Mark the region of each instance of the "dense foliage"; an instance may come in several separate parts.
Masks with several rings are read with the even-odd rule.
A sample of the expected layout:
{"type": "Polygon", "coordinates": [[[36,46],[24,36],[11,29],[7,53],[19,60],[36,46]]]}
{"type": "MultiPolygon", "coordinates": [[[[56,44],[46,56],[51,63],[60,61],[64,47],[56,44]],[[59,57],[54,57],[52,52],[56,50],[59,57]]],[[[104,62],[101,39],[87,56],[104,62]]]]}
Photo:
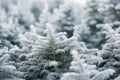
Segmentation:
{"type": "Polygon", "coordinates": [[[0,80],[120,80],[120,41],[120,27],[119,29],[120,23],[120,0],[86,0],[86,5],[82,5],[77,2],[73,0],[0,0],[0,80]]]}

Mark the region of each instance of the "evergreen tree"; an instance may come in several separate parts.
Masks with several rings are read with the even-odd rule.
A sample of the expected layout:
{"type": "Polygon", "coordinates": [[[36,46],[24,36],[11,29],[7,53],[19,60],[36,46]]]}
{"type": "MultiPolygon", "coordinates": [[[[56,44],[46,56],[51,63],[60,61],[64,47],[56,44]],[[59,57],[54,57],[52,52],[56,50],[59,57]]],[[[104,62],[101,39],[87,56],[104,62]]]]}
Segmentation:
{"type": "Polygon", "coordinates": [[[86,13],[82,20],[84,21],[86,26],[89,27],[90,31],[90,34],[87,35],[87,39],[86,40],[83,36],[82,40],[87,44],[93,44],[89,46],[89,45],[87,46],[91,48],[92,47],[97,47],[101,48],[103,43],[105,42],[104,37],[104,35],[102,33],[102,27],[104,27],[104,24],[110,24],[114,29],[120,26],[120,24],[119,19],[120,21],[119,14],[120,14],[119,7],[120,1],[118,0],[103,0],[105,1],[101,0],[88,0],[87,2],[88,6],[87,4],[85,8],[86,9],[85,13],[86,13]]]}
{"type": "Polygon", "coordinates": [[[38,79],[53,80],[59,80],[60,76],[62,73],[67,71],[69,67],[71,60],[71,55],[69,53],[72,49],[72,48],[76,46],[75,44],[76,44],[75,38],[73,37],[67,39],[66,34],[67,33],[61,32],[56,34],[54,33],[54,29],[51,28],[53,27],[49,24],[47,24],[46,31],[46,36],[41,36],[36,34],[36,35],[32,33],[29,34],[28,39],[31,37],[31,39],[36,39],[32,41],[34,41],[34,44],[30,45],[32,46],[31,51],[30,55],[29,53],[28,56],[28,61],[25,61],[21,63],[21,67],[22,67],[21,69],[26,72],[25,76],[26,80],[34,80],[38,79]],[[22,66],[27,66],[23,68],[22,66]],[[33,36],[30,36],[31,35],[33,36]]]}
{"type": "Polygon", "coordinates": [[[104,29],[105,29],[104,32],[106,35],[107,43],[105,43],[105,44],[100,52],[100,56],[104,59],[103,60],[100,64],[99,66],[101,67],[98,69],[103,70],[104,70],[108,68],[110,68],[116,70],[116,72],[113,78],[112,76],[111,79],[113,79],[118,76],[120,72],[119,69],[119,62],[120,64],[119,60],[120,56],[119,58],[119,45],[120,33],[119,35],[120,28],[119,28],[115,30],[114,30],[110,27],[112,26],[106,25],[104,29]]]}
{"type": "Polygon", "coordinates": [[[57,32],[59,32],[64,31],[68,33],[68,37],[71,37],[74,29],[75,23],[74,9],[73,4],[75,5],[75,3],[71,0],[69,2],[66,0],[65,0],[63,4],[58,7],[60,8],[55,8],[52,16],[54,17],[52,17],[53,19],[51,23],[55,25],[56,27],[57,32]]]}
{"type": "Polygon", "coordinates": [[[18,32],[16,31],[18,31],[16,27],[18,25],[16,20],[14,18],[5,16],[8,17],[3,20],[5,21],[0,21],[0,42],[1,40],[0,44],[2,44],[0,46],[1,48],[5,46],[11,48],[14,46],[12,45],[16,45],[20,46],[19,43],[18,37],[16,36],[18,36],[18,32]]]}
{"type": "Polygon", "coordinates": [[[12,54],[9,54],[8,48],[2,48],[4,49],[0,49],[0,80],[25,80],[23,79],[22,79],[23,73],[19,71],[18,72],[15,66],[14,64],[13,66],[14,62],[10,60],[13,59],[10,57],[14,57],[10,55],[12,54]]]}
{"type": "MultiPolygon", "coordinates": [[[[99,62],[98,61],[99,57],[98,59],[93,57],[90,57],[94,59],[91,59],[87,56],[91,56],[92,54],[83,54],[84,52],[84,47],[81,46],[80,51],[81,53],[79,54],[76,50],[72,50],[71,54],[72,53],[73,62],[72,60],[70,68],[71,71],[63,74],[63,75],[60,80],[68,80],[66,79],[73,80],[105,80],[109,78],[110,78],[111,74],[112,76],[114,72],[115,73],[116,72],[112,69],[109,69],[102,71],[99,72],[96,67],[93,63],[99,62]],[[88,59],[89,59],[89,62],[85,61],[88,59]],[[93,64],[90,64],[91,63],[93,64]]],[[[93,55],[95,51],[93,49],[92,53],[93,52],[93,55]]]]}
{"type": "Polygon", "coordinates": [[[85,35],[83,36],[81,36],[81,40],[85,42],[87,45],[87,47],[92,48],[101,48],[103,43],[104,43],[104,36],[101,31],[102,26],[103,28],[104,20],[104,15],[100,13],[100,11],[98,10],[100,10],[102,6],[100,6],[105,4],[105,2],[103,2],[100,0],[87,0],[87,3],[85,4],[89,4],[85,6],[84,9],[85,9],[84,13],[83,17],[84,16],[81,20],[82,22],[81,23],[83,24],[80,24],[80,27],[84,26],[88,27],[89,31],[90,32],[86,35],[87,34],[83,34],[89,32],[85,30],[87,29],[85,28],[84,27],[85,31],[84,29],[85,32],[81,35],[85,35]]]}
{"type": "Polygon", "coordinates": [[[46,23],[50,22],[51,18],[51,14],[49,9],[50,9],[48,5],[48,3],[46,3],[43,10],[42,10],[39,18],[39,22],[34,24],[36,25],[35,26],[38,34],[42,35],[43,34],[44,36],[44,32],[46,24],[46,23]]]}

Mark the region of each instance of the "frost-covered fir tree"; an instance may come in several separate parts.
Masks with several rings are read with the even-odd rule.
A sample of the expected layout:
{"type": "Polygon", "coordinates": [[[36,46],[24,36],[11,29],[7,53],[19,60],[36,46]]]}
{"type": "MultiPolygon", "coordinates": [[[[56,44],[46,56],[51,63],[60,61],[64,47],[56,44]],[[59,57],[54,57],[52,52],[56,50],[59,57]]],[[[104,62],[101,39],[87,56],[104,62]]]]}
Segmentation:
{"type": "MultiPolygon", "coordinates": [[[[66,79],[73,80],[104,80],[108,79],[111,75],[114,75],[112,74],[116,72],[112,69],[108,69],[104,71],[99,71],[101,72],[98,71],[95,65],[91,64],[90,65],[87,61],[86,63],[86,58],[92,54],[83,54],[84,50],[84,48],[85,47],[81,46],[81,51],[80,49],[81,53],[78,53],[77,50],[72,50],[71,52],[73,60],[71,63],[70,70],[72,71],[63,74],[63,75],[60,80],[68,80],[66,79]]],[[[89,59],[89,62],[94,63],[94,62],[98,62],[98,59],[95,59],[93,56],[93,59],[89,59]]],[[[93,49],[92,53],[93,51],[93,55],[95,51],[93,49]]],[[[86,48],[85,49],[86,51],[86,48]]]]}
{"type": "Polygon", "coordinates": [[[89,4],[85,7],[88,13],[87,16],[88,21],[87,19],[88,25],[92,31],[92,34],[96,33],[94,32],[98,30],[96,25],[99,24],[103,23],[103,19],[104,19],[102,15],[100,14],[98,10],[100,9],[98,8],[101,8],[100,4],[103,5],[101,4],[105,4],[99,1],[101,0],[88,0],[87,4],[88,3],[89,4]]]}
{"type": "MultiPolygon", "coordinates": [[[[111,0],[104,0],[106,1],[100,0],[88,0],[87,4],[88,2],[88,6],[86,6],[88,12],[91,12],[89,13],[88,14],[88,15],[89,20],[90,18],[89,23],[91,26],[100,23],[98,24],[108,23],[109,21],[108,20],[110,20],[110,22],[113,21],[112,18],[113,15],[116,16],[110,12],[113,12],[109,10],[113,7],[114,3],[114,2],[119,3],[118,1],[120,0],[113,0],[115,1],[111,0]],[[109,19],[108,18],[109,16],[109,19]]],[[[95,28],[94,26],[93,28],[95,28]]]]}
{"type": "Polygon", "coordinates": [[[114,28],[116,28],[120,26],[120,21],[119,23],[120,19],[120,16],[119,18],[120,10],[119,12],[120,5],[119,7],[120,1],[118,0],[113,0],[115,1],[111,0],[102,1],[100,0],[95,0],[93,1],[98,1],[100,2],[96,3],[98,5],[97,10],[98,14],[102,16],[100,16],[102,19],[103,23],[101,24],[107,24],[105,23],[109,24],[114,28]],[[101,2],[103,3],[98,3],[101,2]]]}
{"type": "Polygon", "coordinates": [[[25,73],[25,79],[28,80],[35,80],[39,79],[48,80],[59,80],[60,77],[62,73],[67,71],[69,67],[71,60],[71,56],[70,51],[76,46],[76,42],[75,37],[68,38],[67,39],[66,34],[65,32],[55,33],[54,34],[54,30],[50,24],[48,23],[46,27],[46,36],[41,36],[36,34],[36,35],[33,33],[29,33],[29,37],[28,35],[27,37],[29,41],[30,38],[35,40],[32,41],[34,41],[32,45],[31,46],[31,52],[32,53],[28,54],[28,61],[26,61],[22,62],[20,68],[21,66],[22,71],[26,72],[25,73]]]}
{"type": "Polygon", "coordinates": [[[79,36],[78,37],[78,41],[82,41],[86,43],[87,47],[91,48],[96,46],[97,44],[97,42],[98,44],[100,39],[101,41],[101,37],[99,36],[91,35],[91,31],[87,24],[86,24],[83,20],[80,24],[75,26],[75,28],[77,31],[79,36]]]}
{"type": "Polygon", "coordinates": [[[115,26],[113,27],[118,27],[120,24],[119,20],[120,22],[120,16],[119,18],[120,10],[119,12],[120,8],[119,4],[120,6],[120,1],[118,0],[113,0],[115,1],[111,0],[107,0],[107,1],[104,6],[103,4],[102,7],[99,11],[100,11],[100,13],[104,15],[104,20],[105,18],[104,22],[111,23],[115,26]]]}
{"type": "Polygon", "coordinates": [[[29,25],[34,23],[35,19],[33,13],[31,11],[32,6],[33,2],[36,2],[32,0],[27,1],[19,0],[15,1],[17,0],[8,0],[10,1],[6,0],[8,1],[1,0],[1,6],[4,6],[3,9],[6,9],[7,6],[7,12],[6,10],[7,15],[12,17],[17,18],[18,22],[20,25],[22,27],[26,29],[28,29],[29,25]],[[30,6],[27,6],[28,5],[30,6]]]}
{"type": "Polygon", "coordinates": [[[50,9],[47,2],[46,4],[45,2],[44,8],[41,12],[39,19],[39,22],[35,23],[35,28],[36,26],[37,33],[41,35],[44,34],[45,26],[46,28],[46,23],[50,22],[51,18],[51,14],[49,9],[50,9]]]}
{"type": "MultiPolygon", "coordinates": [[[[82,32],[84,35],[84,32],[82,28],[79,27],[81,26],[76,26],[75,25],[74,30],[73,36],[76,37],[77,41],[79,44],[78,43],[79,48],[78,46],[77,50],[80,54],[82,56],[79,56],[79,58],[84,59],[86,62],[87,63],[91,65],[95,65],[99,64],[99,62],[103,59],[98,56],[99,50],[97,49],[88,49],[85,44],[84,42],[79,42],[79,40],[81,37],[82,32]],[[80,33],[80,31],[81,31],[81,32],[80,33]]],[[[87,31],[87,27],[85,26],[83,27],[86,28],[87,31]]],[[[87,34],[86,33],[86,35],[87,35],[87,34]]]]}
{"type": "MultiPolygon", "coordinates": [[[[108,69],[103,71],[98,71],[97,68],[98,70],[98,65],[102,60],[102,58],[98,56],[99,51],[96,49],[87,49],[87,48],[84,43],[79,43],[78,47],[79,45],[79,47],[74,48],[71,52],[72,58],[71,66],[69,67],[70,71],[66,73],[64,73],[60,80],[68,80],[66,79],[75,80],[104,80],[108,79],[111,75],[114,75],[112,74],[116,72],[112,69],[108,69]]],[[[76,28],[80,28],[76,26],[73,35],[75,37],[78,39],[79,39],[79,29],[76,28]]]]}
{"type": "Polygon", "coordinates": [[[7,15],[5,16],[6,18],[2,21],[0,21],[0,42],[1,40],[0,44],[2,48],[3,47],[5,46],[10,48],[14,46],[12,45],[18,45],[19,47],[19,43],[17,35],[18,35],[18,31],[16,27],[17,27],[18,23],[17,23],[16,19],[15,19],[12,17],[7,17],[7,15]]]}
{"type": "MultiPolygon", "coordinates": [[[[82,21],[82,24],[79,25],[82,27],[82,26],[87,26],[89,30],[89,34],[87,34],[87,37],[86,34],[85,35],[83,34],[84,36],[81,36],[81,40],[83,40],[87,45],[90,48],[97,47],[97,48],[101,48],[101,46],[103,44],[104,41],[103,35],[101,31],[102,24],[104,23],[104,16],[102,14],[100,14],[99,9],[101,8],[101,5],[104,5],[104,2],[102,2],[101,0],[87,0],[87,3],[88,5],[85,6],[84,9],[87,11],[84,11],[84,15],[83,15],[84,17],[81,20],[82,21]],[[84,36],[86,36],[85,38],[84,36]]],[[[83,31],[87,32],[86,30],[83,31]]]]}
{"type": "Polygon", "coordinates": [[[64,3],[63,4],[58,7],[60,8],[55,8],[52,16],[54,16],[52,18],[54,19],[50,22],[56,26],[56,30],[59,32],[64,31],[68,33],[68,37],[71,37],[74,29],[75,24],[75,20],[74,9],[73,5],[75,5],[75,3],[71,0],[70,1],[64,0],[64,3]]]}
{"type": "Polygon", "coordinates": [[[100,66],[99,70],[104,70],[108,68],[114,69],[116,72],[113,77],[109,78],[112,79],[112,80],[119,75],[120,71],[119,72],[120,62],[120,58],[119,60],[120,56],[119,52],[120,52],[119,47],[120,45],[119,44],[120,40],[119,42],[120,38],[120,34],[119,31],[120,33],[120,28],[118,28],[115,30],[113,30],[111,26],[107,25],[104,27],[104,32],[106,35],[107,42],[105,43],[101,51],[100,50],[100,55],[103,59],[104,60],[100,63],[99,68],[100,66]]]}
{"type": "Polygon", "coordinates": [[[106,23],[111,25],[114,28],[116,28],[120,26],[120,19],[119,14],[120,16],[120,9],[119,11],[120,5],[119,7],[120,1],[118,0],[88,0],[87,4],[88,4],[85,9],[86,9],[86,12],[84,13],[88,13],[84,16],[86,17],[82,20],[86,20],[85,21],[87,25],[90,29],[90,33],[91,32],[89,36],[92,38],[86,39],[85,40],[83,36],[83,40],[88,44],[90,43],[95,45],[89,47],[100,47],[101,49],[101,45],[105,42],[104,37],[104,36],[101,32],[102,26],[103,28],[105,23],[106,25],[106,23]]]}
{"type": "Polygon", "coordinates": [[[0,80],[25,80],[21,78],[24,76],[23,75],[23,73],[19,71],[17,71],[16,66],[13,64],[15,64],[12,60],[13,58],[11,57],[15,57],[10,54],[9,53],[8,48],[2,48],[4,49],[0,49],[0,80]]]}
{"type": "Polygon", "coordinates": [[[44,30],[45,30],[46,23],[51,23],[52,22],[52,18],[53,20],[55,16],[52,17],[53,12],[54,8],[58,8],[59,5],[62,4],[63,1],[61,0],[62,1],[50,0],[45,0],[44,2],[44,6],[42,10],[41,9],[41,14],[39,14],[39,17],[38,22],[35,23],[35,27],[37,28],[37,33],[41,35],[44,34],[44,30]],[[52,4],[54,5],[51,5],[52,4]]]}

